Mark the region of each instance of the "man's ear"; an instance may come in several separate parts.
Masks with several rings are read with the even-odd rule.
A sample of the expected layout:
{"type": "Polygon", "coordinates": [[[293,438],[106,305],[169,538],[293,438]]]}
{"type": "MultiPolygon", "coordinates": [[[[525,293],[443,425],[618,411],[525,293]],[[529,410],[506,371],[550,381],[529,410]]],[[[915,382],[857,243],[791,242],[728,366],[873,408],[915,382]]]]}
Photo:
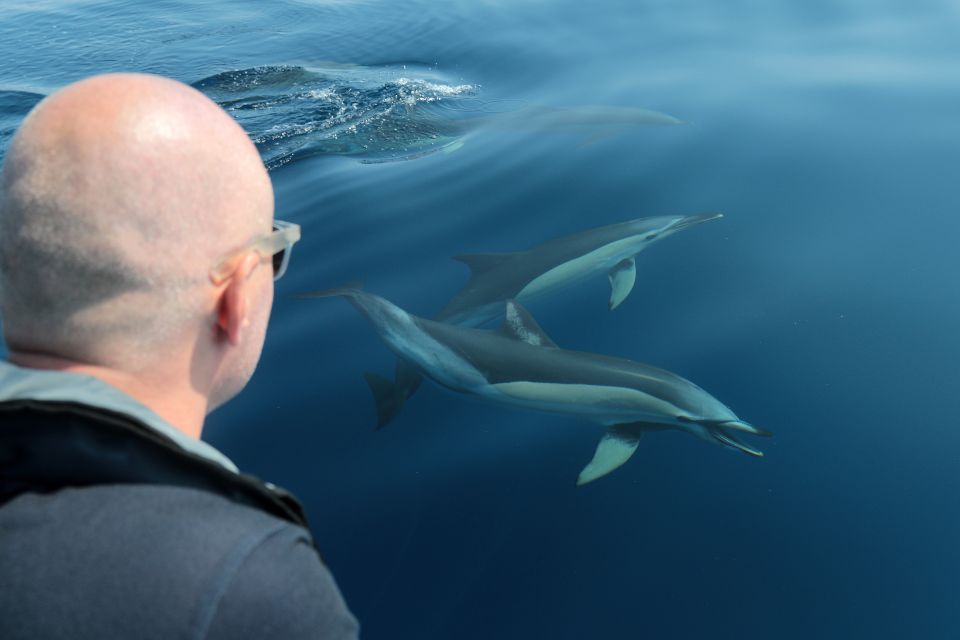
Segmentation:
{"type": "Polygon", "coordinates": [[[229,343],[234,346],[240,343],[243,330],[249,325],[249,302],[251,291],[249,278],[261,262],[259,255],[251,251],[242,259],[229,279],[225,288],[221,294],[218,306],[218,329],[223,332],[229,343]]]}

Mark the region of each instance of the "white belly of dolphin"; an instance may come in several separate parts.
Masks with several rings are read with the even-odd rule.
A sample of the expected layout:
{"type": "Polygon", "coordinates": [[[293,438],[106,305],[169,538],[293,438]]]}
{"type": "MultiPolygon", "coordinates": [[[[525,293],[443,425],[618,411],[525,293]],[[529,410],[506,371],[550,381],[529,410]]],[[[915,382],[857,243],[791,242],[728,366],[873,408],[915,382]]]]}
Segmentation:
{"type": "Polygon", "coordinates": [[[515,297],[520,300],[540,295],[556,288],[596,274],[605,272],[625,258],[635,255],[639,251],[637,237],[628,237],[603,246],[595,250],[559,265],[530,281],[515,297]]]}
{"type": "Polygon", "coordinates": [[[624,387],[598,385],[554,383],[523,381],[492,384],[490,388],[498,393],[501,398],[487,397],[511,404],[542,410],[580,416],[593,421],[608,425],[639,421],[660,422],[670,422],[682,413],[678,408],[670,403],[638,390],[624,387]]]}

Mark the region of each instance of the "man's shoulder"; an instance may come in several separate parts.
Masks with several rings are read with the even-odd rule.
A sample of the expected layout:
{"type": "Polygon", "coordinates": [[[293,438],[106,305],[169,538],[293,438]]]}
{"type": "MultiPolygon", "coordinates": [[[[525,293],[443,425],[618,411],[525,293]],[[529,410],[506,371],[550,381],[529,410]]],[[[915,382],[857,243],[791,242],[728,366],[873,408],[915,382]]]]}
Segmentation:
{"type": "Polygon", "coordinates": [[[96,637],[96,633],[152,628],[158,638],[180,633],[187,627],[194,633],[221,630],[236,637],[237,629],[231,622],[253,606],[251,621],[262,620],[265,624],[290,623],[313,619],[338,626],[345,631],[329,637],[355,637],[355,623],[344,605],[332,577],[320,561],[309,534],[304,528],[212,493],[196,489],[158,485],[123,484],[64,489],[51,493],[24,493],[0,507],[0,571],[8,585],[0,596],[0,609],[27,613],[22,619],[40,621],[51,606],[61,613],[62,624],[86,626],[86,637],[96,637]],[[322,612],[310,601],[326,597],[322,612]],[[230,610],[230,621],[222,616],[230,610]]]}
{"type": "Polygon", "coordinates": [[[11,570],[10,562],[27,570],[42,568],[44,572],[62,572],[67,576],[82,568],[85,574],[98,574],[105,567],[113,567],[113,579],[133,583],[142,579],[182,589],[191,584],[199,586],[211,574],[220,571],[231,555],[239,554],[280,533],[311,545],[310,534],[304,529],[259,510],[236,503],[213,493],[191,488],[160,485],[119,484],[69,488],[49,493],[23,493],[0,508],[0,526],[4,539],[0,549],[0,566],[11,570]]]}
{"type": "Polygon", "coordinates": [[[164,538],[175,537],[178,548],[203,539],[228,547],[238,539],[284,527],[300,532],[307,540],[310,534],[304,529],[259,510],[233,501],[211,492],[193,488],[158,484],[125,484],[103,484],[81,487],[67,487],[51,493],[24,493],[0,508],[0,520],[11,526],[18,526],[9,519],[25,521],[19,526],[33,526],[49,529],[46,533],[76,539],[77,535],[98,539],[110,539],[131,544],[161,544],[164,538]]]}

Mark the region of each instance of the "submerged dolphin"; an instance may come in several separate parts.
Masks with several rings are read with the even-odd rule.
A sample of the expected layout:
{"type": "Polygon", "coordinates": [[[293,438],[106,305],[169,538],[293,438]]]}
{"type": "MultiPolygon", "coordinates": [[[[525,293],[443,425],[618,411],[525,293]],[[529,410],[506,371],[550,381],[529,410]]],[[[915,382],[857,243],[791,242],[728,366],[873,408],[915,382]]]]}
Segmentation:
{"type": "Polygon", "coordinates": [[[611,288],[609,306],[611,310],[620,305],[633,288],[636,276],[635,257],[650,245],[681,230],[722,217],[718,212],[704,215],[648,217],[590,229],[545,242],[525,251],[510,253],[484,253],[466,254],[453,257],[471,268],[472,276],[468,283],[437,315],[436,320],[467,326],[478,326],[501,315],[504,301],[511,299],[524,303],[595,275],[606,272],[611,288]]]}
{"type": "MultiPolygon", "coordinates": [[[[508,300],[504,324],[496,331],[461,327],[416,317],[386,300],[351,286],[305,294],[300,297],[345,296],[371,323],[376,331],[396,355],[442,386],[495,403],[579,417],[608,427],[590,463],[581,471],[577,483],[582,485],[609,473],[626,462],[634,452],[643,433],[670,428],[688,432],[703,439],[754,456],[763,456],[760,451],[739,441],[733,433],[740,431],[757,435],[770,434],[739,419],[727,406],[694,384],[668,371],[624,359],[558,348],[520,304],[508,300]]],[[[393,400],[376,395],[377,402],[393,400]]]]}

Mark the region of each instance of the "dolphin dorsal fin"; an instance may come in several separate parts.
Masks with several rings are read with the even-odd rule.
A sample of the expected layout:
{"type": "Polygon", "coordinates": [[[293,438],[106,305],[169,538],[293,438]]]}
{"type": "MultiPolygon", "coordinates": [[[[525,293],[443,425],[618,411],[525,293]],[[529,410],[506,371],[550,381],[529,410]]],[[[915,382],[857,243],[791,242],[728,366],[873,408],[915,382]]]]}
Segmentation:
{"type": "Polygon", "coordinates": [[[508,300],[506,304],[505,319],[499,330],[500,333],[512,339],[519,340],[535,346],[551,348],[559,348],[537,323],[526,309],[514,300],[508,300]]]}
{"type": "Polygon", "coordinates": [[[462,262],[470,268],[473,275],[488,271],[498,266],[508,259],[516,255],[516,253],[472,253],[453,256],[452,259],[462,262]]]}

